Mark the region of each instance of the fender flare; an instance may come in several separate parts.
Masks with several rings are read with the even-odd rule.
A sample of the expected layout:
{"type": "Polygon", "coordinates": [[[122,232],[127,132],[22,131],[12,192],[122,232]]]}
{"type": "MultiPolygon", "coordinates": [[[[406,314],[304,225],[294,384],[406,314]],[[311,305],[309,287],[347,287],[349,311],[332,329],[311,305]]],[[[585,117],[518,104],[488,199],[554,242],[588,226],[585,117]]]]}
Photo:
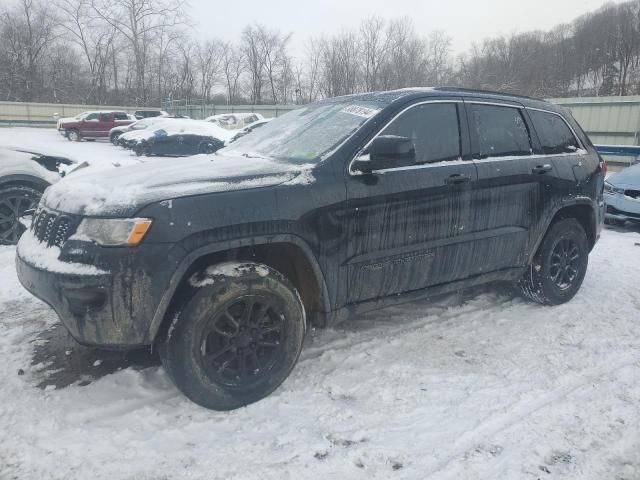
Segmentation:
{"type": "Polygon", "coordinates": [[[592,232],[596,237],[597,233],[597,215],[593,200],[589,197],[581,196],[570,199],[564,200],[560,203],[551,211],[544,224],[543,234],[537,239],[529,255],[529,264],[531,263],[552,223],[554,219],[560,211],[568,207],[577,206],[586,206],[590,208],[596,231],[592,232]]]}
{"type": "Polygon", "coordinates": [[[265,236],[255,236],[230,240],[219,243],[208,244],[192,251],[183,258],[173,273],[168,286],[161,299],[155,311],[148,333],[149,339],[153,342],[157,335],[173,298],[187,271],[198,259],[204,256],[217,253],[236,248],[266,245],[277,243],[288,243],[300,248],[311,266],[317,282],[321,290],[321,300],[324,313],[331,311],[329,295],[324,275],[310,247],[301,237],[291,234],[278,234],[265,236]]]}
{"type": "Polygon", "coordinates": [[[29,184],[34,187],[40,188],[43,191],[50,186],[50,183],[43,179],[38,177],[26,174],[13,174],[0,177],[0,188],[11,185],[24,185],[29,184]]]}

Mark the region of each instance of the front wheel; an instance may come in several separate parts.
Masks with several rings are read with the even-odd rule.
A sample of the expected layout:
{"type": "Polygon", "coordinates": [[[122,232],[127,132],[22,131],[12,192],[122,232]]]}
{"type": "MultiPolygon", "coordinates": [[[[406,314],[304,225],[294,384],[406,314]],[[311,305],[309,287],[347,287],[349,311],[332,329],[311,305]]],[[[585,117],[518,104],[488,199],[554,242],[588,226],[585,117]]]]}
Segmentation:
{"type": "Polygon", "coordinates": [[[117,147],[120,135],[121,134],[115,133],[110,136],[110,140],[113,145],[117,147]]]}
{"type": "Polygon", "coordinates": [[[299,295],[287,279],[278,272],[262,264],[229,262],[213,266],[189,278],[189,286],[179,294],[182,299],[159,349],[164,367],[178,388],[190,399],[201,406],[216,410],[230,410],[258,401],[271,393],[287,378],[297,361],[301,350],[305,332],[305,311],[299,295]]]}
{"type": "Polygon", "coordinates": [[[12,185],[0,189],[0,245],[12,244],[17,244],[20,237],[27,228],[23,222],[24,218],[32,215],[39,202],[41,196],[41,192],[28,186],[20,185],[12,185]]]}
{"type": "Polygon", "coordinates": [[[76,142],[78,142],[82,139],[78,130],[73,129],[67,131],[67,136],[68,140],[76,142]]]}
{"type": "Polygon", "coordinates": [[[587,270],[589,249],[586,233],[580,223],[574,219],[563,219],[554,223],[545,236],[535,256],[531,266],[527,269],[519,284],[522,293],[527,297],[539,303],[547,305],[559,305],[572,299],[580,288],[587,270]]]}

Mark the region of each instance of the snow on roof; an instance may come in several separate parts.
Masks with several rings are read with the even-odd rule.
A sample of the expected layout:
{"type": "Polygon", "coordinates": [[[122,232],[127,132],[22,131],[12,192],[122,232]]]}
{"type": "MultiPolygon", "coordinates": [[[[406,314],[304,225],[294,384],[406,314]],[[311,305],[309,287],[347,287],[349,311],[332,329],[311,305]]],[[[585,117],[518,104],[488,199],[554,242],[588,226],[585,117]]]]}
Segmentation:
{"type": "Polygon", "coordinates": [[[215,124],[209,122],[189,119],[164,119],[165,121],[158,124],[154,125],[155,128],[143,130],[144,134],[139,137],[142,140],[147,140],[153,137],[159,133],[165,135],[189,134],[207,136],[213,137],[223,141],[227,141],[233,136],[235,132],[224,129],[215,124]],[[160,132],[161,129],[164,133],[160,132]]]}
{"type": "Polygon", "coordinates": [[[212,122],[217,121],[215,120],[225,119],[230,117],[234,117],[240,119],[245,119],[252,116],[256,116],[259,119],[263,119],[263,116],[258,113],[248,112],[246,113],[227,113],[214,115],[206,118],[205,121],[212,122]]]}

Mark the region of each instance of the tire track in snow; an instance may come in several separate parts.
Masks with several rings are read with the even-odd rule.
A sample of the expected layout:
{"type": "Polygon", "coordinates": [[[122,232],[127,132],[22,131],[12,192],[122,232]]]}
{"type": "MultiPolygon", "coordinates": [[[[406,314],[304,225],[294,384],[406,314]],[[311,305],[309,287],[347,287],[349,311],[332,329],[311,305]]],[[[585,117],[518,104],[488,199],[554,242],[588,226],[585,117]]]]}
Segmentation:
{"type": "Polygon", "coordinates": [[[528,398],[515,402],[507,407],[507,412],[491,415],[480,421],[476,427],[464,433],[459,439],[455,441],[451,452],[444,458],[438,461],[434,467],[422,477],[427,478],[441,472],[457,459],[476,447],[479,442],[495,435],[516,425],[528,417],[564,398],[575,391],[593,382],[599,378],[616,372],[631,366],[640,367],[640,362],[635,355],[633,359],[626,358],[617,362],[613,367],[610,366],[590,369],[578,374],[564,376],[559,378],[559,386],[548,392],[533,398],[528,398]]]}

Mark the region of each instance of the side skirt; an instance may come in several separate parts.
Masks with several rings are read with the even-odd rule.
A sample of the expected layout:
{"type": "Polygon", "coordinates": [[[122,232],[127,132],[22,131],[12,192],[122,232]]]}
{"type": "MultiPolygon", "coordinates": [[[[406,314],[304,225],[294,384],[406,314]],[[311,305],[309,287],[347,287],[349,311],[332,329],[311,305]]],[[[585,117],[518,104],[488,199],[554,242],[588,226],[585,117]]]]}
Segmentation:
{"type": "Polygon", "coordinates": [[[316,313],[313,319],[314,324],[326,327],[334,326],[356,315],[388,307],[420,300],[431,299],[449,293],[490,283],[502,281],[513,282],[519,280],[525,271],[525,267],[520,267],[501,270],[480,275],[454,282],[433,286],[423,289],[396,295],[389,296],[348,305],[326,314],[316,313]]]}

